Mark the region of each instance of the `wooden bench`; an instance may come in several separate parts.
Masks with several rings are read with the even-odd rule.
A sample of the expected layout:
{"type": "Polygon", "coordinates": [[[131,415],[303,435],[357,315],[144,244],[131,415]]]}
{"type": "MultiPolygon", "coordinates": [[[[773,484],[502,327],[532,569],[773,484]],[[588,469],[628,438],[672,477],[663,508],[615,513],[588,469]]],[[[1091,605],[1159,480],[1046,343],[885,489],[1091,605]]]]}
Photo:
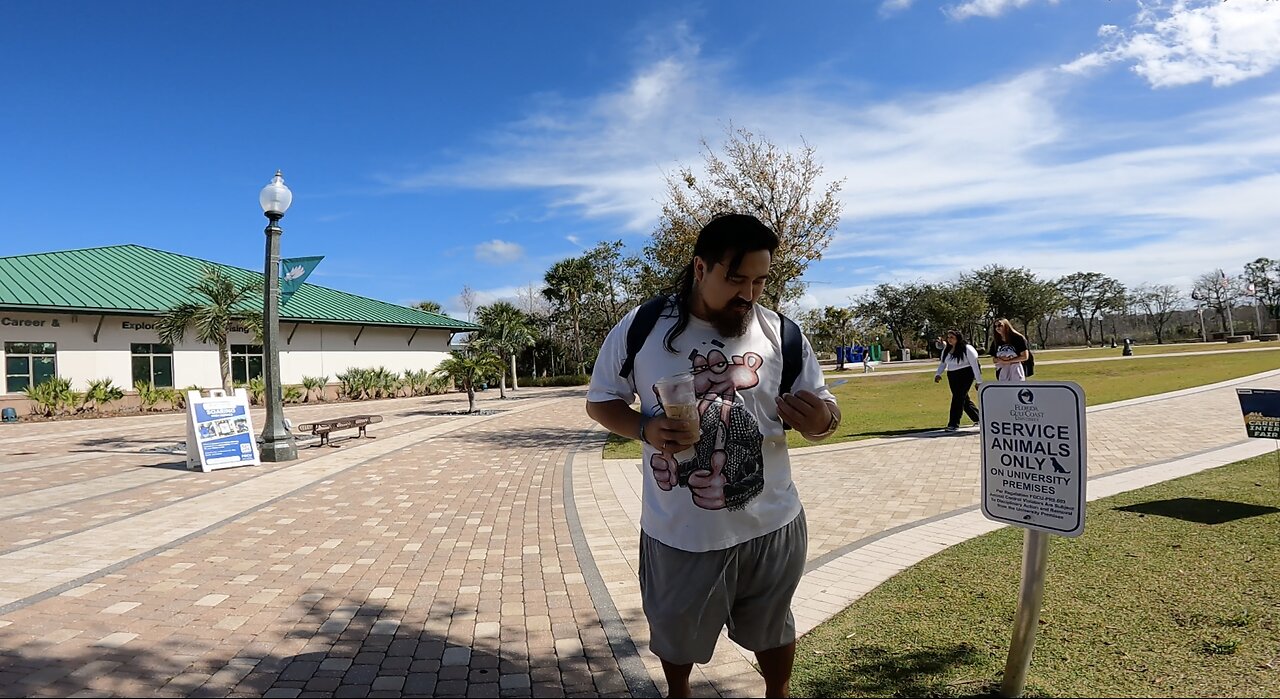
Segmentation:
{"type": "Polygon", "coordinates": [[[356,438],[374,438],[367,435],[366,430],[368,425],[382,422],[384,418],[380,415],[358,415],[347,417],[315,421],[299,425],[298,430],[304,432],[310,432],[312,436],[320,436],[320,442],[317,446],[329,446],[335,448],[341,445],[335,445],[330,442],[329,437],[331,433],[342,430],[358,428],[359,432],[356,438]]]}

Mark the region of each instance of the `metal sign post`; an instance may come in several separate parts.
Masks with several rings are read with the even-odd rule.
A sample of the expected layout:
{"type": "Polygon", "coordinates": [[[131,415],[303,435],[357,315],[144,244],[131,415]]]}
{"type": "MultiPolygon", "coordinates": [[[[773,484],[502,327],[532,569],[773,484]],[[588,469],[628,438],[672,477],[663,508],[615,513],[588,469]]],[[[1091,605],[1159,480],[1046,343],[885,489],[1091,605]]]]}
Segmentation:
{"type": "Polygon", "coordinates": [[[1048,557],[1049,535],[1043,532],[1028,529],[1024,536],[1022,576],[1012,639],[1006,662],[1000,694],[1005,697],[1020,697],[1025,689],[1026,678],[1032,657],[1043,598],[1048,557]]]}
{"type": "Polygon", "coordinates": [[[1010,383],[984,383],[979,393],[982,443],[982,510],[987,519],[1025,528],[1022,575],[1014,628],[1001,688],[1002,697],[1019,697],[1023,693],[1032,657],[1044,593],[1050,534],[1073,537],[1083,534],[1087,478],[1085,401],[1082,389],[1073,382],[1018,382],[1010,383]]]}

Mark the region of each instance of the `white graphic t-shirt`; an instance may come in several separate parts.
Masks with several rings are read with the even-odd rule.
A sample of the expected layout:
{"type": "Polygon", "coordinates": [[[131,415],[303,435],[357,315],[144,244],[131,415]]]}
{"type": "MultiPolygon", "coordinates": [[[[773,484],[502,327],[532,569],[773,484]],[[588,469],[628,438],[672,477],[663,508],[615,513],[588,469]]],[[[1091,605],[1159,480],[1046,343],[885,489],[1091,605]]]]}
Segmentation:
{"type": "MultiPolygon", "coordinates": [[[[691,315],[685,331],[675,340],[675,354],[665,348],[666,333],[676,322],[675,309],[670,307],[658,321],[637,356],[629,379],[618,375],[626,357],[626,336],[637,311],[633,310],[608,334],[595,365],[588,395],[589,402],[606,402],[619,399],[631,404],[638,393],[644,415],[664,414],[653,385],[664,377],[693,372],[701,423],[701,438],[697,445],[676,455],[644,445],[642,470],[644,475],[641,526],[648,535],[669,546],[693,552],[725,549],[774,531],[791,522],[802,508],[791,473],[785,433],[776,405],[783,364],[779,315],[756,305],[745,333],[739,338],[723,338],[710,324],[691,315]]],[[[811,390],[824,400],[834,401],[807,338],[803,339],[803,367],[791,391],[811,390]]]]}

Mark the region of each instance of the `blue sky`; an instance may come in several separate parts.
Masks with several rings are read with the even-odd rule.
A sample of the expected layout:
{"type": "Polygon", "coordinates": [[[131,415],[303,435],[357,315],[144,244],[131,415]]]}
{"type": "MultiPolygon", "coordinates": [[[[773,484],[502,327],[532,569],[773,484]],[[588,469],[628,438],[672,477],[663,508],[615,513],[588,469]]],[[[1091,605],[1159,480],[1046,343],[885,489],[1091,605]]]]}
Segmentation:
{"type": "Polygon", "coordinates": [[[731,122],[788,147],[811,143],[831,178],[843,178],[843,218],[826,258],[810,268],[808,304],[841,303],[880,281],[935,280],[992,262],[1029,267],[1046,276],[1095,269],[1127,282],[1184,282],[1217,266],[1234,269],[1261,255],[1275,257],[1280,206],[1280,3],[1263,0],[1074,0],[847,0],[843,2],[449,3],[5,3],[0,18],[0,256],[131,242],[253,268],[261,267],[263,220],[256,193],[282,167],[295,201],[283,222],[285,255],[327,255],[311,281],[397,303],[433,298],[455,312],[464,283],[489,302],[536,281],[551,263],[609,238],[640,248],[657,221],[665,173],[701,162],[700,139],[718,144],[731,122]]]}

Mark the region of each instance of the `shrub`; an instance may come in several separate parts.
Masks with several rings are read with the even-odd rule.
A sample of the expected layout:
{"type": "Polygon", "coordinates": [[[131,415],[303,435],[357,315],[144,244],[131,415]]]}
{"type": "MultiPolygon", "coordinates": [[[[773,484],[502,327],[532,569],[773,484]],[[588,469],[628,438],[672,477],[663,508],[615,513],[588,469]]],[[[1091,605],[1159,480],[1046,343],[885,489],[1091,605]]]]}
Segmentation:
{"type": "Polygon", "coordinates": [[[537,377],[523,377],[519,379],[520,386],[539,387],[564,387],[589,385],[590,381],[590,375],[558,375],[560,376],[537,377]]]}
{"type": "Polygon", "coordinates": [[[113,383],[113,379],[90,380],[88,389],[83,395],[83,405],[87,407],[91,402],[93,411],[99,411],[107,404],[124,398],[124,391],[113,383]]]}
{"type": "Polygon", "coordinates": [[[158,402],[166,398],[166,389],[158,389],[149,382],[140,380],[134,383],[134,389],[138,396],[141,404],[141,409],[145,412],[153,411],[158,402]]]}
{"type": "Polygon", "coordinates": [[[417,396],[430,395],[431,391],[432,381],[431,372],[424,369],[415,371],[406,369],[403,373],[403,382],[408,396],[417,396]]]}
{"type": "Polygon", "coordinates": [[[304,396],[303,387],[298,385],[287,385],[283,387],[283,402],[293,404],[302,402],[304,396]]]}
{"type": "Polygon", "coordinates": [[[81,405],[83,401],[82,394],[71,390],[70,380],[62,377],[53,377],[43,382],[26,388],[22,392],[32,402],[31,413],[48,417],[64,412],[69,413],[81,405]]]}
{"type": "Polygon", "coordinates": [[[309,402],[313,391],[318,391],[318,400],[325,401],[324,392],[329,380],[328,376],[318,377],[304,376],[302,382],[302,386],[305,391],[303,398],[303,402],[309,402]]]}
{"type": "Polygon", "coordinates": [[[453,389],[453,380],[447,376],[435,374],[431,374],[426,389],[426,395],[438,395],[446,393],[453,389]]]}
{"type": "Polygon", "coordinates": [[[187,397],[188,393],[194,391],[203,394],[204,389],[201,386],[191,385],[183,389],[174,391],[173,403],[176,408],[185,410],[187,406],[187,397]]]}
{"type": "Polygon", "coordinates": [[[248,381],[246,387],[252,405],[261,405],[266,391],[265,380],[261,377],[254,377],[248,381]]]}
{"type": "Polygon", "coordinates": [[[340,384],[339,395],[355,400],[395,397],[408,385],[399,373],[389,371],[384,366],[374,369],[349,368],[345,373],[336,374],[340,384]]]}

